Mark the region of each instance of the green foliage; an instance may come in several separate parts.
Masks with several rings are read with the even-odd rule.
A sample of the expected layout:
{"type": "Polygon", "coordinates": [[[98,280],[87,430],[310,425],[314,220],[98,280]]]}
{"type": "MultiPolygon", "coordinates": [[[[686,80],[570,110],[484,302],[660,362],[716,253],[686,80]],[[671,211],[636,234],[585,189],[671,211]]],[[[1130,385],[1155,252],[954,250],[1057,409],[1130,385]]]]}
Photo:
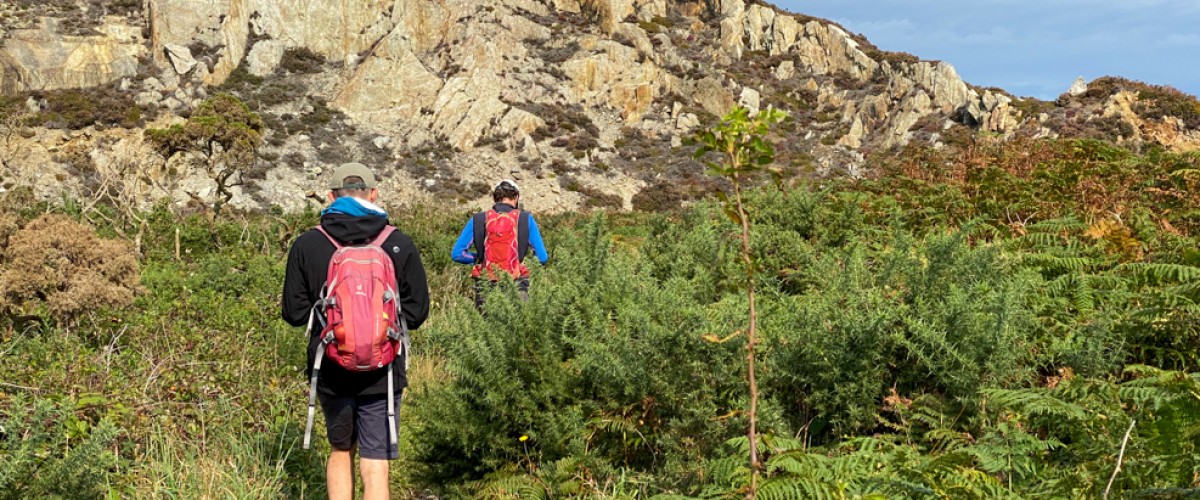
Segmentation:
{"type": "Polygon", "coordinates": [[[582,227],[579,236],[562,235],[557,239],[553,281],[536,269],[528,304],[513,300],[511,293],[489,296],[488,315],[480,316],[462,300],[430,333],[435,349],[447,356],[452,382],[435,390],[413,407],[425,427],[415,435],[430,482],[444,483],[463,478],[477,478],[507,462],[551,463],[574,455],[592,463],[593,474],[610,473],[620,466],[654,470],[678,469],[698,445],[702,449],[728,438],[710,417],[729,410],[718,406],[722,392],[730,390],[723,367],[732,365],[736,352],[724,346],[707,346],[700,338],[704,318],[701,309],[685,307],[687,285],[652,286],[650,281],[630,277],[640,273],[628,257],[608,252],[614,245],[603,218],[595,218],[582,227]],[[698,359],[693,352],[706,352],[710,355],[698,359]],[[685,386],[677,384],[680,379],[696,382],[685,386]]]}
{"type": "Polygon", "coordinates": [[[712,174],[729,180],[733,186],[733,200],[723,193],[719,193],[725,212],[734,223],[741,226],[741,258],[744,268],[748,306],[747,351],[748,368],[747,375],[749,390],[748,428],[749,460],[752,477],[748,497],[752,499],[756,496],[757,478],[761,468],[757,449],[758,385],[756,374],[757,355],[756,348],[758,342],[754,256],[751,244],[751,224],[743,200],[741,183],[749,176],[774,162],[774,148],[766,138],[769,126],[780,121],[787,115],[783,111],[769,108],[751,117],[745,108],[737,107],[726,116],[719,125],[698,132],[696,138],[700,145],[694,156],[699,159],[709,152],[717,152],[723,155],[722,163],[706,162],[712,174]]]}
{"type": "Polygon", "coordinates": [[[32,401],[18,396],[0,407],[0,477],[0,498],[10,499],[59,497],[70,498],[96,498],[109,495],[109,476],[121,465],[112,447],[120,432],[108,418],[97,417],[87,403],[37,398],[32,401]]]}
{"type": "Polygon", "coordinates": [[[98,87],[90,89],[68,89],[42,92],[31,95],[37,99],[44,101],[44,109],[30,116],[28,120],[29,125],[76,130],[89,126],[96,125],[103,127],[113,126],[130,128],[142,125],[144,111],[134,103],[133,97],[130,93],[110,87],[98,87]]]}

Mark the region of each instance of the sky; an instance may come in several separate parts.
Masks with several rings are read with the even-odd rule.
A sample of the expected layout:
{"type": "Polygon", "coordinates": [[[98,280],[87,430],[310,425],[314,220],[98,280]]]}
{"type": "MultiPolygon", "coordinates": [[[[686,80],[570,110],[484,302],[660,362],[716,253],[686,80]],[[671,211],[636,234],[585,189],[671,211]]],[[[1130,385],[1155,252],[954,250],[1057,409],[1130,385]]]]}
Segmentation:
{"type": "Polygon", "coordinates": [[[966,82],[983,87],[1001,87],[1014,95],[1052,100],[1068,89],[1078,76],[1090,81],[1101,76],[1119,76],[1158,85],[1169,85],[1193,95],[1200,95],[1200,0],[774,0],[775,5],[789,11],[832,20],[854,33],[862,34],[881,50],[907,52],[926,60],[941,60],[951,63],[966,82]]]}

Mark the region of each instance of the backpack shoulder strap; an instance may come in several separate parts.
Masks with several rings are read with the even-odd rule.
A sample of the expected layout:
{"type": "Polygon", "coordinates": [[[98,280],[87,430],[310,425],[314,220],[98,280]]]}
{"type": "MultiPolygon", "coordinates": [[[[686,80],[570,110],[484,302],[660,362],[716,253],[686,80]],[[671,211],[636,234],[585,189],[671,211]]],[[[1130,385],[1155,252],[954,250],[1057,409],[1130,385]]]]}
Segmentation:
{"type": "Polygon", "coordinates": [[[473,225],[473,239],[476,255],[476,264],[483,261],[485,254],[487,215],[491,210],[477,212],[473,217],[472,223],[473,225]]]}
{"type": "Polygon", "coordinates": [[[382,247],[387,238],[394,232],[395,232],[397,228],[389,224],[377,235],[375,239],[370,242],[370,245],[383,248],[382,247]]]}
{"type": "Polygon", "coordinates": [[[317,225],[315,229],[322,233],[335,247],[335,251],[343,247],[343,245],[330,235],[321,225],[317,225]]]}
{"type": "Polygon", "coordinates": [[[523,260],[528,253],[529,245],[529,227],[530,215],[528,211],[518,210],[517,232],[518,252],[518,259],[523,260]]]}

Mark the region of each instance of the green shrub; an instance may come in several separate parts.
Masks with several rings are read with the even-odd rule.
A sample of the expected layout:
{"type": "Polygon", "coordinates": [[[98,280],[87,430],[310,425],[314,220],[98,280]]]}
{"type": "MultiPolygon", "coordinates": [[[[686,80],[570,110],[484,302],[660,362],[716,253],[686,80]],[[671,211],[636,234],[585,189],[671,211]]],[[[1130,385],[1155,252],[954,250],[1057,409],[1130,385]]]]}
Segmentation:
{"type": "MultiPolygon", "coordinates": [[[[487,316],[479,316],[469,307],[455,307],[430,334],[436,350],[447,355],[452,381],[412,406],[426,427],[416,436],[426,479],[435,483],[479,477],[507,462],[519,462],[524,456],[547,463],[570,457],[587,457],[605,470],[623,466],[685,473],[688,458],[729,438],[721,423],[709,417],[729,412],[721,398],[737,382],[726,377],[738,352],[732,347],[706,345],[701,339],[705,324],[703,310],[689,301],[685,283],[658,285],[648,278],[632,277],[633,263],[621,254],[609,254],[612,243],[601,217],[588,222],[579,236],[558,238],[553,278],[535,272],[529,303],[514,302],[509,294],[494,293],[489,299],[487,316]],[[683,387],[676,380],[693,381],[683,387]]],[[[672,481],[687,482],[689,476],[682,474],[672,481]]]]}
{"type": "Polygon", "coordinates": [[[29,125],[76,130],[94,125],[103,127],[112,126],[131,128],[144,124],[143,109],[136,105],[131,94],[112,87],[103,86],[89,89],[72,89],[37,92],[32,94],[34,98],[45,101],[44,109],[30,117],[29,125]]]}
{"type": "Polygon", "coordinates": [[[221,93],[202,102],[184,124],[176,124],[164,129],[148,129],[143,133],[163,158],[169,159],[177,153],[189,153],[198,157],[203,167],[214,182],[218,195],[212,206],[214,212],[219,215],[222,208],[233,197],[230,187],[243,184],[245,179],[257,178],[263,174],[257,155],[257,150],[262,141],[264,123],[260,116],[234,95],[221,93]]]}
{"type": "Polygon", "coordinates": [[[48,398],[29,399],[17,397],[0,405],[0,456],[4,457],[0,462],[0,498],[8,499],[57,497],[68,498],[101,498],[110,494],[110,476],[120,465],[112,446],[121,432],[107,418],[91,418],[85,413],[86,403],[67,400],[58,402],[48,398]]]}

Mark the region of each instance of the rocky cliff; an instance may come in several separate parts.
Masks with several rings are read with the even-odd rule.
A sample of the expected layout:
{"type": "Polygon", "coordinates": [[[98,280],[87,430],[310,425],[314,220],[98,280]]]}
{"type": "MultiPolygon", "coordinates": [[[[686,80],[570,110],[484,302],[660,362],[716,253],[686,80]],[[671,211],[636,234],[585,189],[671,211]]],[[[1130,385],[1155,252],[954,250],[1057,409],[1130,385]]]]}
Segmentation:
{"type": "Polygon", "coordinates": [[[303,207],[329,165],[354,158],[383,169],[383,187],[393,202],[436,198],[474,204],[485,196],[490,182],[506,176],[521,180],[532,210],[561,210],[586,206],[661,207],[710,188],[687,152],[686,137],[736,106],[785,108],[791,116],[779,129],[780,164],[797,175],[864,174],[866,158],[915,142],[937,147],[948,131],[965,128],[1003,134],[1096,134],[1133,145],[1153,141],[1179,150],[1200,148],[1199,109],[1159,106],[1132,82],[1105,79],[1100,90],[1075,87],[1056,103],[1016,98],[998,89],[981,89],[965,83],[949,64],[881,50],[833,23],[742,0],[431,0],[146,0],[107,2],[78,0],[18,1],[1,7],[0,56],[0,190],[30,185],[40,196],[93,198],[116,185],[126,186],[138,204],[165,197],[179,204],[210,203],[217,194],[212,176],[186,151],[163,158],[146,140],[142,129],[182,122],[201,101],[221,91],[237,95],[262,117],[266,127],[255,165],[232,182],[233,206],[247,209],[303,207]]]}

